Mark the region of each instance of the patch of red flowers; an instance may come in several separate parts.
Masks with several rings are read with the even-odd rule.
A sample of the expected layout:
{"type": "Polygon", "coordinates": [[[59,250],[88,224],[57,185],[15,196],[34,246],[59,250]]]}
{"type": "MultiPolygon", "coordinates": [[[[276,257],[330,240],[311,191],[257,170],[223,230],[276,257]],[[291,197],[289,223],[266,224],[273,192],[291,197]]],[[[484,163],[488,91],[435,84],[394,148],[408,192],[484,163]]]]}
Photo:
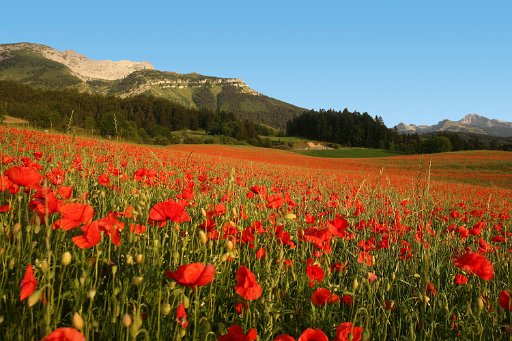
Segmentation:
{"type": "Polygon", "coordinates": [[[236,274],[236,279],[237,283],[235,285],[235,291],[242,297],[247,300],[253,300],[257,299],[261,296],[263,289],[258,283],[254,274],[245,266],[241,266],[238,270],[236,274]]]}
{"type": "Polygon", "coordinates": [[[474,274],[482,279],[487,281],[492,279],[494,276],[494,269],[492,263],[484,256],[478,253],[475,253],[469,250],[467,250],[464,254],[454,259],[454,265],[460,268],[470,274],[474,274]]]}
{"type": "Polygon", "coordinates": [[[256,329],[253,328],[249,330],[245,335],[242,328],[240,325],[234,324],[236,325],[233,325],[227,329],[227,334],[218,337],[217,341],[255,341],[257,338],[257,333],[256,329]]]}
{"type": "Polygon", "coordinates": [[[66,327],[64,328],[58,328],[53,331],[48,335],[44,337],[41,341],[85,341],[85,338],[83,334],[75,328],[66,327]]]}
{"type": "Polygon", "coordinates": [[[202,263],[194,263],[190,264],[186,264],[181,266],[174,272],[166,271],[166,275],[169,279],[173,279],[180,284],[188,287],[195,288],[199,286],[204,286],[209,284],[213,281],[215,273],[215,268],[212,264],[205,265],[202,263]]]}
{"type": "Polygon", "coordinates": [[[507,311],[512,311],[512,301],[511,294],[512,296],[512,291],[510,291],[504,290],[500,292],[499,297],[499,303],[500,307],[501,307],[507,311]]]}
{"type": "Polygon", "coordinates": [[[25,274],[25,275],[20,284],[21,289],[20,300],[21,301],[22,301],[28,297],[33,294],[37,285],[37,281],[35,277],[33,272],[32,265],[28,264],[25,274]]]}
{"type": "Polygon", "coordinates": [[[188,214],[185,210],[183,206],[179,204],[172,200],[167,201],[158,203],[151,208],[148,221],[152,224],[161,227],[165,226],[168,219],[176,223],[187,222],[191,220],[188,214]]]}

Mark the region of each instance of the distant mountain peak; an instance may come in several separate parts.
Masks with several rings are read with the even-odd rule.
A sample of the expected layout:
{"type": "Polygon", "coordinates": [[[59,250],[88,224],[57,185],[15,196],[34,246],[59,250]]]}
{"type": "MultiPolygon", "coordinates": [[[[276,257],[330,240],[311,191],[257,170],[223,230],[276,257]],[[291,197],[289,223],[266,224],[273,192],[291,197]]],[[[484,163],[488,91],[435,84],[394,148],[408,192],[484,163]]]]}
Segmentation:
{"type": "Polygon", "coordinates": [[[72,50],[66,50],[62,52],[45,45],[29,43],[17,43],[13,44],[8,44],[0,45],[0,53],[18,51],[24,50],[39,53],[46,58],[62,64],[66,66],[71,70],[73,75],[84,81],[97,79],[102,80],[116,80],[121,79],[138,70],[151,69],[155,68],[148,62],[136,62],[125,60],[116,61],[108,60],[92,60],[77,52],[72,50]]]}
{"type": "Polygon", "coordinates": [[[427,125],[419,126],[412,124],[401,123],[395,127],[399,132],[407,134],[415,133],[419,134],[423,134],[441,131],[446,131],[472,133],[504,137],[508,137],[512,136],[512,123],[494,119],[490,119],[481,115],[474,113],[472,113],[465,116],[460,121],[452,121],[448,119],[443,120],[434,125],[428,126],[427,125]]]}

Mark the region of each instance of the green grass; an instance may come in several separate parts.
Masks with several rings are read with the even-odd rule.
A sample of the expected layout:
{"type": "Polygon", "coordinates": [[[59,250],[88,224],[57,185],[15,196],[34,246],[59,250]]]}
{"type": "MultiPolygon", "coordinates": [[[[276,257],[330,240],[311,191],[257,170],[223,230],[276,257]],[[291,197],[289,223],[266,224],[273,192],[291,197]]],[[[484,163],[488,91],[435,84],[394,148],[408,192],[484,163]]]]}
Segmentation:
{"type": "Polygon", "coordinates": [[[340,149],[316,150],[298,151],[300,154],[309,156],[329,158],[366,158],[383,157],[396,156],[401,155],[400,153],[382,149],[360,148],[342,148],[340,149]]]}

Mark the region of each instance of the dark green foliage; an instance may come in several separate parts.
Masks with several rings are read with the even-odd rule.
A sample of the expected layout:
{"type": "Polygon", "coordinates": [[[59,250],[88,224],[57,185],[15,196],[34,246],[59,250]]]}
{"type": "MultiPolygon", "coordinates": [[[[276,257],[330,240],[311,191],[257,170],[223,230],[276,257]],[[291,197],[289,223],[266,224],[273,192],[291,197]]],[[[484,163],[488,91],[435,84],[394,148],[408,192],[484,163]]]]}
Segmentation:
{"type": "Polygon", "coordinates": [[[240,121],[237,115],[230,113],[191,109],[162,98],[141,95],[124,99],[112,96],[93,95],[70,90],[63,90],[59,91],[35,89],[15,82],[5,81],[0,81],[0,101],[7,110],[6,114],[28,120],[36,127],[49,128],[66,131],[71,123],[72,127],[83,128],[87,134],[97,134],[107,137],[118,137],[139,143],[146,143],[165,144],[174,142],[170,131],[185,129],[195,130],[200,129],[207,130],[210,134],[221,135],[239,140],[252,141],[259,140],[255,124],[247,120],[240,121]]]}
{"type": "Polygon", "coordinates": [[[298,136],[323,141],[336,143],[351,147],[360,147],[389,149],[392,143],[396,143],[399,138],[397,133],[385,126],[382,118],[378,117],[373,118],[367,113],[351,112],[346,109],[342,111],[326,110],[315,111],[310,110],[289,121],[287,127],[287,133],[291,136],[298,136]]]}
{"type": "Polygon", "coordinates": [[[421,147],[421,152],[424,153],[434,153],[447,152],[451,151],[453,147],[449,139],[445,136],[442,136],[436,135],[429,138],[422,142],[421,147]]]}

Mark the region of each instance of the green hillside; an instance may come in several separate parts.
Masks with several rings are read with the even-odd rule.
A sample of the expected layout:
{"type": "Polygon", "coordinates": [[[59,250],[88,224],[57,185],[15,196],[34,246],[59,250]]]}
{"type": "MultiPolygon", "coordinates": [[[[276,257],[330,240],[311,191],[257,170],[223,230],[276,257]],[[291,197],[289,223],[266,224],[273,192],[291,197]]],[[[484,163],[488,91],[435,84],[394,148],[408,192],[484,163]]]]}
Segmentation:
{"type": "MultiPolygon", "coordinates": [[[[94,79],[84,76],[76,77],[77,73],[65,65],[45,57],[43,51],[49,50],[58,55],[60,52],[43,45],[25,43],[0,45],[0,80],[16,81],[34,87],[55,90],[75,89],[87,93],[126,98],[138,95],[148,95],[169,100],[190,109],[231,112],[241,119],[246,119],[284,130],[287,121],[301,113],[305,110],[295,106],[261,94],[252,89],[240,79],[206,76],[195,73],[183,74],[147,69],[135,71],[120,79],[114,79],[107,77],[94,79]]],[[[84,57],[84,64],[92,61],[84,57]]]]}

